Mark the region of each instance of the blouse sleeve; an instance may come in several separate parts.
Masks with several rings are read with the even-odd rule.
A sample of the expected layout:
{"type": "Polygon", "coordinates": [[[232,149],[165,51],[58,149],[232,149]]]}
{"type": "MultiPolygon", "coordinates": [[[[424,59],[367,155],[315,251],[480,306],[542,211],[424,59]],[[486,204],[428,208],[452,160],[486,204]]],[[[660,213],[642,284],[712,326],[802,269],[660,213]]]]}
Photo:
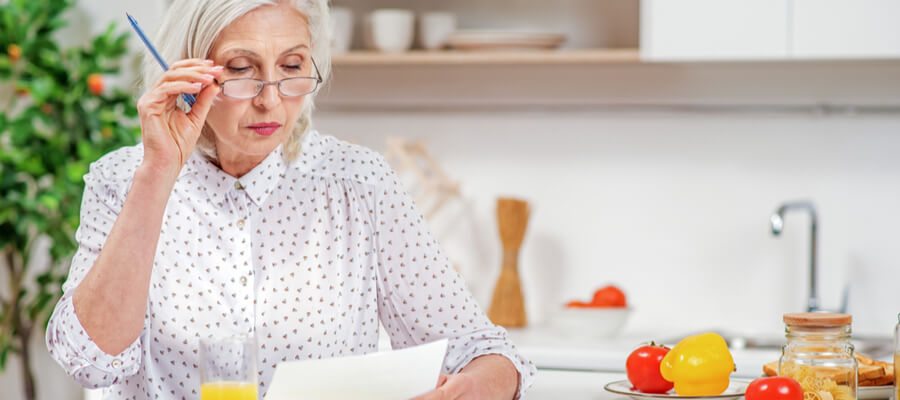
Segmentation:
{"type": "Polygon", "coordinates": [[[380,319],[390,337],[393,348],[409,347],[444,338],[450,340],[443,366],[444,373],[456,373],[475,358],[487,354],[497,354],[508,358],[516,368],[519,374],[518,399],[534,382],[535,368],[531,362],[522,357],[507,335],[506,330],[493,324],[474,300],[464,281],[451,265],[424,221],[392,170],[375,192],[375,249],[378,253],[378,299],[380,319]]]}
{"type": "Polygon", "coordinates": [[[74,290],[85,276],[97,258],[116,219],[124,203],[127,183],[103,178],[102,161],[91,165],[91,170],[85,177],[85,186],[80,213],[80,224],[76,234],[78,249],[72,260],[68,277],[63,286],[63,294],[56,306],[47,326],[46,341],[50,354],[77,383],[88,388],[96,388],[108,386],[137,372],[140,364],[140,337],[120,354],[110,355],[101,350],[88,335],[75,314],[72,299],[74,290]]]}

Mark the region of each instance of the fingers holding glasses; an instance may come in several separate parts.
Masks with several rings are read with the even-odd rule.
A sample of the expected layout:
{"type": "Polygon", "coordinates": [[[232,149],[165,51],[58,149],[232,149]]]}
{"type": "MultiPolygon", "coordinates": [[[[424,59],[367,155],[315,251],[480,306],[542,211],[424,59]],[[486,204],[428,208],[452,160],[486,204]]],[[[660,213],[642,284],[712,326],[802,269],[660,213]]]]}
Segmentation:
{"type": "Polygon", "coordinates": [[[174,105],[179,95],[183,93],[186,94],[194,94],[199,93],[203,86],[201,82],[179,81],[173,81],[171,82],[164,82],[159,84],[156,89],[158,95],[162,97],[166,106],[170,106],[174,105]]]}
{"type": "Polygon", "coordinates": [[[171,107],[179,97],[179,93],[198,93],[199,89],[194,89],[180,85],[172,85],[172,83],[181,83],[194,84],[198,83],[203,87],[215,84],[215,79],[223,73],[224,68],[220,66],[214,66],[210,60],[190,59],[174,63],[172,67],[162,75],[155,85],[143,97],[144,106],[160,106],[171,107]],[[172,87],[178,87],[184,92],[172,92],[172,87]]]}
{"type": "Polygon", "coordinates": [[[201,131],[213,99],[218,95],[220,88],[215,83],[215,79],[222,74],[224,68],[215,66],[210,62],[196,59],[178,61],[142,96],[138,103],[145,153],[145,161],[154,163],[157,167],[179,169],[190,155],[201,131]],[[176,106],[177,100],[183,94],[199,94],[192,109],[186,113],[176,106]]]}
{"type": "Polygon", "coordinates": [[[217,77],[221,76],[223,69],[221,66],[207,68],[205,67],[198,68],[182,69],[177,70],[173,69],[164,73],[160,81],[162,83],[168,82],[183,81],[198,82],[204,85],[212,84],[217,77]]]}
{"type": "Polygon", "coordinates": [[[206,119],[208,113],[214,100],[218,95],[222,89],[217,85],[211,85],[201,89],[197,88],[200,92],[193,107],[187,116],[195,126],[198,132],[201,130],[206,119]]]}

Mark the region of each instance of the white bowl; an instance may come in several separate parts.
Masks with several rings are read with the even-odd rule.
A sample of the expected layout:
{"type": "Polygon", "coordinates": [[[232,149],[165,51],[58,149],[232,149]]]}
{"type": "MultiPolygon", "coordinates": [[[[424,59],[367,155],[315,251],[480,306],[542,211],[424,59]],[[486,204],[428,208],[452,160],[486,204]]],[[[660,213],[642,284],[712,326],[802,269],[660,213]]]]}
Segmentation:
{"type": "Polygon", "coordinates": [[[626,307],[586,308],[574,308],[564,307],[556,312],[550,319],[551,326],[561,334],[567,336],[591,340],[596,339],[605,339],[614,337],[621,333],[632,310],[626,307]]]}

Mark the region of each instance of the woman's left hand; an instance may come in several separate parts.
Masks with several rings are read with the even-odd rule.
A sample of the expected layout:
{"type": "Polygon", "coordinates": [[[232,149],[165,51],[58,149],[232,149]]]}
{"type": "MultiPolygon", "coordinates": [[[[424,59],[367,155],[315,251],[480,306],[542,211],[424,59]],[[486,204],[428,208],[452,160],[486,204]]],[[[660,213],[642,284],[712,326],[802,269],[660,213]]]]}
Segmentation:
{"type": "Polygon", "coordinates": [[[435,390],[413,399],[414,400],[454,400],[485,399],[510,400],[514,398],[518,387],[518,373],[513,364],[504,356],[493,354],[479,357],[473,360],[458,373],[450,375],[441,374],[435,390]]]}

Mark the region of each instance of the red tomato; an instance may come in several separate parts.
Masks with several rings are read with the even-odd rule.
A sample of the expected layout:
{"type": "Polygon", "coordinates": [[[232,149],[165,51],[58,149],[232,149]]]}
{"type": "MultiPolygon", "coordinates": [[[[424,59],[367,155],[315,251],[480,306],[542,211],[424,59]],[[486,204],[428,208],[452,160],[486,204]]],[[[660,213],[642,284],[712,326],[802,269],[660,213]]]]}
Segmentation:
{"type": "Polygon", "coordinates": [[[746,390],[745,397],[746,400],[804,400],[802,387],[797,381],[789,377],[779,376],[774,377],[766,377],[756,379],[749,384],[746,390]]]}
{"type": "Polygon", "coordinates": [[[606,307],[626,307],[626,298],[624,293],[617,287],[610,285],[595,291],[591,303],[593,306],[606,307]]]}
{"type": "Polygon", "coordinates": [[[650,345],[642,346],[632,352],[628,357],[626,361],[626,368],[627,376],[632,385],[638,390],[645,393],[664,393],[673,388],[673,383],[665,380],[660,373],[660,364],[663,358],[670,349],[662,346],[657,346],[652,344],[650,345]]]}

